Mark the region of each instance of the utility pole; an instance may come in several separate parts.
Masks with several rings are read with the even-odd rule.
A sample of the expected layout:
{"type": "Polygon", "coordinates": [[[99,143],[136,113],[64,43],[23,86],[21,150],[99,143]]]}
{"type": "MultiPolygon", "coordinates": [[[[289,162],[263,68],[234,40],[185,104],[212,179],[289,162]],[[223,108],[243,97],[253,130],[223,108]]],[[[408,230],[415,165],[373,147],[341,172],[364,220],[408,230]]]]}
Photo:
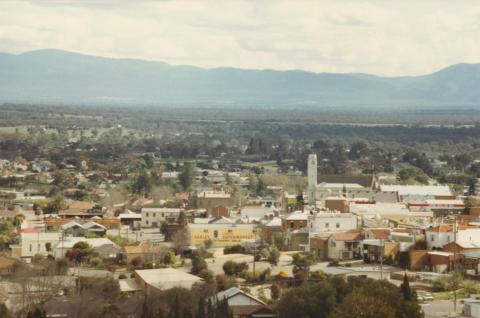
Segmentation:
{"type": "Polygon", "coordinates": [[[256,228],[253,229],[254,240],[254,244],[253,249],[254,247],[253,256],[253,276],[255,280],[256,275],[255,277],[255,272],[256,256],[256,228]]]}
{"type": "Polygon", "coordinates": [[[455,214],[454,217],[454,225],[453,229],[454,239],[454,262],[453,275],[454,301],[454,313],[458,312],[457,311],[457,291],[456,293],[457,285],[457,276],[456,278],[457,272],[457,232],[458,228],[457,223],[457,214],[455,214]]]}
{"type": "Polygon", "coordinates": [[[381,248],[380,263],[380,279],[383,280],[383,264],[384,248],[384,243],[383,239],[380,239],[381,244],[381,248]]]}

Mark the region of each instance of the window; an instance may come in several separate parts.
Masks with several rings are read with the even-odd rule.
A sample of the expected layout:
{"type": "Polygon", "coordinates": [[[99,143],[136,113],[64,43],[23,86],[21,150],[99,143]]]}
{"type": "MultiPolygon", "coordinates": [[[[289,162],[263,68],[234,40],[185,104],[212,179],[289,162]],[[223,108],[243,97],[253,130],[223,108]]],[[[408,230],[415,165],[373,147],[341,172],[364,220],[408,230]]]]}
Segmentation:
{"type": "Polygon", "coordinates": [[[325,223],[325,228],[329,228],[329,223],[325,223]]]}
{"type": "Polygon", "coordinates": [[[162,213],[162,217],[166,216],[165,215],[165,213],[162,213]]]}
{"type": "Polygon", "coordinates": [[[146,217],[149,217],[149,213],[146,213],[146,217]]]}
{"type": "Polygon", "coordinates": [[[337,229],[340,228],[340,223],[336,223],[336,227],[337,229]]]}
{"type": "Polygon", "coordinates": [[[154,219],[156,217],[156,213],[154,213],[152,215],[154,219]]]}
{"type": "Polygon", "coordinates": [[[147,226],[149,223],[149,221],[147,219],[146,222],[147,226]]]}
{"type": "Polygon", "coordinates": [[[29,246],[29,251],[32,252],[33,247],[31,243],[29,246]]]}
{"type": "Polygon", "coordinates": [[[218,237],[218,232],[216,229],[214,232],[214,238],[217,239],[218,237]]]}
{"type": "Polygon", "coordinates": [[[433,243],[434,239],[434,235],[431,235],[430,241],[431,240],[433,243]]]}

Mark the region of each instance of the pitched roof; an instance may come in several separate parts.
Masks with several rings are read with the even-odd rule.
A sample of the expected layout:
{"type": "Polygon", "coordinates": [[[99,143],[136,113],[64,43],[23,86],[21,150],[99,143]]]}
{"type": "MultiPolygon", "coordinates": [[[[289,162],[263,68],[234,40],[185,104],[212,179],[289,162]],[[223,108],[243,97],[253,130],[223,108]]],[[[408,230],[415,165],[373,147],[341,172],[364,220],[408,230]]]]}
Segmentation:
{"type": "MultiPolygon", "coordinates": [[[[427,231],[432,232],[446,233],[447,232],[453,232],[453,225],[451,224],[443,224],[427,229],[427,231]]],[[[469,229],[479,228],[476,226],[470,226],[467,224],[458,224],[457,229],[459,231],[469,229]]]]}
{"type": "Polygon", "coordinates": [[[252,299],[260,304],[264,304],[264,302],[243,291],[236,287],[232,287],[228,289],[223,291],[218,292],[215,298],[215,300],[219,300],[220,301],[224,299],[228,299],[238,294],[242,294],[252,299]]]}
{"type": "Polygon", "coordinates": [[[374,228],[372,229],[368,229],[368,231],[372,234],[375,239],[387,239],[390,235],[390,229],[374,228]]]}
{"type": "Polygon", "coordinates": [[[363,239],[363,234],[359,232],[339,232],[341,233],[336,233],[332,235],[333,239],[336,241],[359,241],[363,239]]]}

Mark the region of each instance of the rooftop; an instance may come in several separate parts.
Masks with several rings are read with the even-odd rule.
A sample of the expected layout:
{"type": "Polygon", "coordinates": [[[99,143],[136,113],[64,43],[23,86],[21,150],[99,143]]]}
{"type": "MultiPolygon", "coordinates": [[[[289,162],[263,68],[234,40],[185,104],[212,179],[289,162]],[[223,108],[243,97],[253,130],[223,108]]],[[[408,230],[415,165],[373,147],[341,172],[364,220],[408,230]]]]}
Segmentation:
{"type": "Polygon", "coordinates": [[[453,192],[449,186],[441,185],[381,185],[380,187],[381,191],[396,191],[402,196],[452,196],[453,192]]]}
{"type": "Polygon", "coordinates": [[[145,283],[161,290],[165,289],[169,289],[175,287],[181,287],[189,289],[196,283],[202,280],[200,277],[189,274],[180,270],[175,269],[171,268],[165,268],[161,269],[156,269],[136,270],[135,272],[145,283]]]}

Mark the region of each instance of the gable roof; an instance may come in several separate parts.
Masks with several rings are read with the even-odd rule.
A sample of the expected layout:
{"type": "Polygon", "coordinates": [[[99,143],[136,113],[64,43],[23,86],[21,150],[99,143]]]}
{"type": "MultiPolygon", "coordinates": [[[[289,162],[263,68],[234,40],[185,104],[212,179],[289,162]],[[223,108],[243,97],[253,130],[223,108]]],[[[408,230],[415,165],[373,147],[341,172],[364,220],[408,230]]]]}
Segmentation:
{"type": "Polygon", "coordinates": [[[220,300],[227,299],[233,297],[238,294],[242,294],[247,297],[248,297],[257,302],[264,305],[266,304],[262,301],[243,291],[236,287],[232,287],[228,289],[217,293],[215,300],[222,301],[220,300]]]}

